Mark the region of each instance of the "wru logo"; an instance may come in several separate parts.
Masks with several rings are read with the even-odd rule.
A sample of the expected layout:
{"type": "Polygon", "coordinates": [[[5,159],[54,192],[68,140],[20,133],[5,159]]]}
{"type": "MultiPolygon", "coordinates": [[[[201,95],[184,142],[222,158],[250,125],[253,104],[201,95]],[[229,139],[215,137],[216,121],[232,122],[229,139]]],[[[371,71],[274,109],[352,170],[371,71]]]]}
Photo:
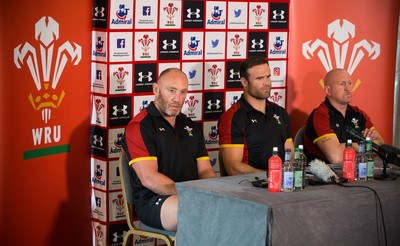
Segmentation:
{"type": "MultiPolygon", "coordinates": [[[[354,44],[351,53],[350,60],[347,59],[350,41],[355,38],[355,25],[347,20],[343,20],[337,19],[328,25],[328,38],[332,40],[334,56],[336,68],[345,68],[345,64],[348,60],[348,64],[346,68],[350,75],[353,73],[366,54],[371,60],[375,60],[380,54],[380,44],[373,41],[368,41],[364,39],[354,44]]],[[[302,54],[306,59],[310,59],[316,53],[326,71],[328,72],[334,68],[331,59],[331,51],[327,43],[317,38],[315,41],[310,40],[302,44],[302,54]]],[[[355,90],[361,81],[359,79],[353,89],[355,90]]]]}
{"type": "Polygon", "coordinates": [[[59,25],[52,17],[42,17],[35,25],[35,38],[38,42],[40,53],[35,47],[28,43],[18,45],[14,50],[14,62],[17,68],[21,69],[25,62],[28,67],[36,87],[37,91],[29,94],[28,98],[35,110],[41,110],[42,114],[42,120],[47,124],[51,117],[51,110],[59,107],[65,95],[64,90],[56,90],[58,84],[67,62],[70,61],[73,65],[77,65],[80,61],[82,51],[81,46],[75,43],[72,44],[68,41],[55,49],[55,42],[59,37],[59,25]],[[41,64],[40,70],[38,65],[41,64]]]}

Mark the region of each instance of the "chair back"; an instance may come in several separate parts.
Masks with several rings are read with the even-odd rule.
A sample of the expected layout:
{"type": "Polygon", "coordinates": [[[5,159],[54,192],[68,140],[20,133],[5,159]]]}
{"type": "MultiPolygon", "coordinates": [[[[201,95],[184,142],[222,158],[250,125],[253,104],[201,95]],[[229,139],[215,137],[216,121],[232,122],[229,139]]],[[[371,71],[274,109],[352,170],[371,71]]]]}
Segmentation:
{"type": "Polygon", "coordinates": [[[294,142],[294,147],[298,147],[300,145],[304,145],[304,136],[305,126],[302,126],[298,131],[296,134],[294,142]]]}
{"type": "Polygon", "coordinates": [[[219,150],[218,156],[218,160],[220,173],[220,177],[222,177],[229,176],[226,171],[223,160],[221,150],[219,150]]]}
{"type": "Polygon", "coordinates": [[[128,245],[130,238],[133,234],[146,236],[161,239],[166,242],[167,245],[170,246],[174,245],[175,237],[175,232],[167,231],[151,227],[139,221],[139,226],[136,226],[134,222],[133,215],[134,187],[133,179],[131,169],[128,162],[127,154],[122,150],[119,159],[119,164],[121,183],[122,190],[124,198],[125,213],[127,221],[128,226],[130,230],[126,233],[124,237],[123,246],[128,245]]]}

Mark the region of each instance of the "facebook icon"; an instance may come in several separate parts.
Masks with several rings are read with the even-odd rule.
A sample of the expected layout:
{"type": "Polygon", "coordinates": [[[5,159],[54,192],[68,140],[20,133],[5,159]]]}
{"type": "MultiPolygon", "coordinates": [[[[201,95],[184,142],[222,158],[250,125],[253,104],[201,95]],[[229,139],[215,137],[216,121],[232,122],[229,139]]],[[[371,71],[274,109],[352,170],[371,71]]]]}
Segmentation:
{"type": "Polygon", "coordinates": [[[151,12],[151,6],[143,6],[142,12],[143,16],[150,16],[151,12]]]}
{"type": "Polygon", "coordinates": [[[117,39],[117,48],[125,48],[125,39],[117,39]]]}

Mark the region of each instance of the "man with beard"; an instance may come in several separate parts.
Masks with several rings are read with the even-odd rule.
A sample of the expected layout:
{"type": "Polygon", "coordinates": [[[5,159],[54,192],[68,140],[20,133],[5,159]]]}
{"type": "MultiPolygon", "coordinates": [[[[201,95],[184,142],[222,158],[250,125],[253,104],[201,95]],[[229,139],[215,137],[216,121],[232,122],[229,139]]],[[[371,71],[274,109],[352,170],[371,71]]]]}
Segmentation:
{"type": "Polygon", "coordinates": [[[372,141],[379,145],[383,144],[384,140],[375,128],[368,115],[363,111],[357,107],[349,104],[352,100],[352,90],[353,86],[351,76],[346,70],[338,68],[332,70],[327,73],[324,79],[324,89],[326,96],[325,101],[320,104],[320,106],[313,110],[309,117],[305,128],[304,141],[304,145],[308,160],[319,159],[329,163],[343,163],[343,152],[347,139],[352,139],[354,148],[358,151],[358,140],[347,133],[345,129],[349,126],[366,137],[370,137],[372,141]]]}
{"type": "Polygon", "coordinates": [[[153,91],[155,98],[146,109],[137,114],[127,126],[123,143],[123,147],[129,161],[134,182],[135,204],[135,211],[140,221],[150,226],[175,232],[177,228],[177,220],[178,198],[175,182],[191,180],[202,178],[210,178],[215,177],[206,148],[202,130],[198,125],[181,113],[182,107],[188,91],[188,80],[186,75],[180,70],[176,68],[170,68],[163,71],[160,75],[157,82],[153,84],[153,91]]]}
{"type": "Polygon", "coordinates": [[[278,147],[280,158],[284,159],[284,149],[290,149],[294,154],[294,147],[289,127],[289,117],[285,109],[276,104],[269,101],[271,86],[271,73],[268,61],[263,58],[254,56],[248,58],[241,63],[239,68],[240,78],[244,91],[240,99],[231,108],[221,115],[218,124],[218,128],[220,139],[220,155],[223,161],[224,167],[228,175],[234,175],[259,172],[265,172],[268,168],[268,159],[272,155],[273,147],[278,147]]]}

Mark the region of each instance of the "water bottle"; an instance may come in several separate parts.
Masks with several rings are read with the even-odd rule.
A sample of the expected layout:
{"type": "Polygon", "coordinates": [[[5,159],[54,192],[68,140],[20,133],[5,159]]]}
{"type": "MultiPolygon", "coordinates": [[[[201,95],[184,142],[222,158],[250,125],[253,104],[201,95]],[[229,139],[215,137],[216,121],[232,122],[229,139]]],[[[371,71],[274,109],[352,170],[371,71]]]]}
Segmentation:
{"type": "Polygon", "coordinates": [[[299,191],[303,189],[303,170],[304,172],[302,160],[300,158],[300,150],[299,148],[295,148],[294,161],[293,165],[294,167],[294,187],[295,191],[299,191]]]}
{"type": "Polygon", "coordinates": [[[368,136],[366,139],[366,153],[365,153],[367,161],[367,180],[373,180],[374,174],[374,157],[372,149],[372,142],[370,138],[368,136]]]}
{"type": "Polygon", "coordinates": [[[291,160],[291,150],[289,149],[285,149],[285,157],[284,162],[282,166],[282,184],[281,191],[284,192],[292,192],[294,189],[294,185],[293,181],[294,177],[294,169],[291,160]]]}
{"type": "Polygon", "coordinates": [[[359,148],[357,156],[357,160],[358,180],[364,181],[367,180],[367,160],[365,154],[365,143],[364,141],[360,141],[359,144],[359,148]]]}
{"type": "Polygon", "coordinates": [[[303,169],[303,189],[305,188],[306,182],[305,176],[306,172],[306,168],[308,164],[307,162],[307,158],[305,154],[304,153],[304,149],[303,145],[299,145],[298,147],[300,151],[300,159],[302,163],[303,169]]]}
{"type": "Polygon", "coordinates": [[[355,171],[356,173],[355,164],[355,159],[356,155],[355,151],[352,147],[352,140],[350,139],[348,139],[346,143],[346,146],[343,152],[343,177],[348,179],[349,182],[354,182],[352,181],[356,180],[355,171]]]}
{"type": "Polygon", "coordinates": [[[267,173],[268,181],[268,190],[271,192],[279,192],[281,191],[282,167],[282,161],[278,154],[278,149],[277,147],[273,147],[273,151],[271,156],[268,161],[268,169],[267,173]]]}

